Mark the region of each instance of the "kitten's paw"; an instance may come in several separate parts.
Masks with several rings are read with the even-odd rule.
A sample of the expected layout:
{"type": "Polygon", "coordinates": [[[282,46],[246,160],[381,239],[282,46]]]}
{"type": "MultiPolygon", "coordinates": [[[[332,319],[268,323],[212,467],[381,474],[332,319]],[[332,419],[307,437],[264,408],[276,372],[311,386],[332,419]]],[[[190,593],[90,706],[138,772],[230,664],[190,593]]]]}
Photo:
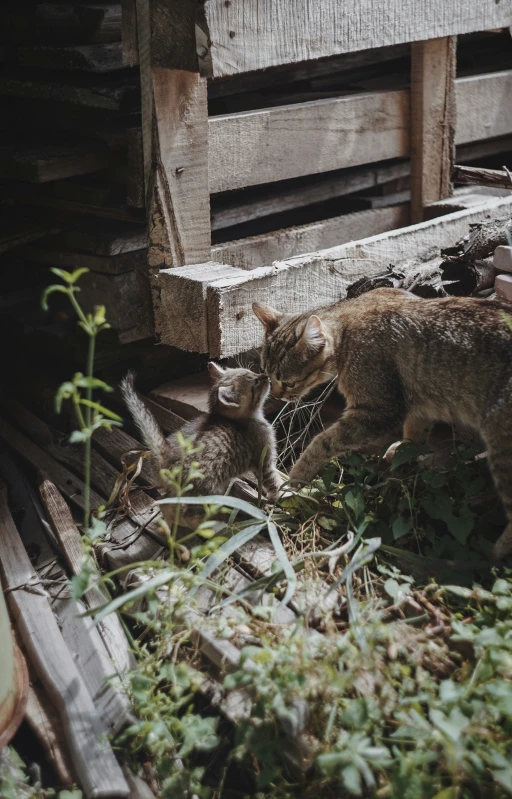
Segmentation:
{"type": "Polygon", "coordinates": [[[390,463],[391,463],[396,452],[398,448],[403,442],[400,440],[395,442],[388,448],[383,457],[383,459],[390,463]]]}

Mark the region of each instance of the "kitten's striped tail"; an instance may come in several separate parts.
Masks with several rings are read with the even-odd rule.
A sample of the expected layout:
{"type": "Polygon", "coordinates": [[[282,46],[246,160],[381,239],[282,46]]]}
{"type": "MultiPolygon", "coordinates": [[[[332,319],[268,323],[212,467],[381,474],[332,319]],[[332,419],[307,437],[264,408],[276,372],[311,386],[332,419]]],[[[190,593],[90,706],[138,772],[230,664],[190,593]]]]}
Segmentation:
{"type": "Polygon", "coordinates": [[[164,467],[169,447],[164,435],[159,426],[154,416],[145,404],[139,397],[134,388],[134,374],[130,371],[121,382],[121,390],[123,398],[131,414],[141,433],[143,445],[152,452],[154,463],[158,471],[164,467]]]}

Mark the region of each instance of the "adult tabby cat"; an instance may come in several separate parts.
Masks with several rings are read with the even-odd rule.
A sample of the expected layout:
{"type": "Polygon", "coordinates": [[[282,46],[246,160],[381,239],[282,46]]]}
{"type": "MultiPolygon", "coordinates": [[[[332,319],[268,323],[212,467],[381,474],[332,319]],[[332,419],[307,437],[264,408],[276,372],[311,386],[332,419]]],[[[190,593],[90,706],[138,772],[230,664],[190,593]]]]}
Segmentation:
{"type": "MultiPolygon", "coordinates": [[[[270,378],[273,396],[290,401],[298,399],[316,386],[337,376],[337,387],[346,399],[346,408],[338,422],[314,438],[291,470],[290,479],[308,483],[323,465],[335,456],[361,447],[385,436],[392,437],[394,429],[401,425],[404,440],[420,441],[428,424],[434,421],[458,422],[470,426],[479,432],[487,448],[489,465],[503,502],[509,523],[494,547],[493,555],[501,559],[512,552],[512,333],[506,322],[506,311],[512,316],[512,308],[498,302],[469,298],[454,298],[423,300],[403,290],[384,288],[304,314],[284,314],[256,302],[252,308],[266,330],[262,353],[262,365],[270,378]]],[[[390,459],[398,442],[385,453],[390,459]]]]}

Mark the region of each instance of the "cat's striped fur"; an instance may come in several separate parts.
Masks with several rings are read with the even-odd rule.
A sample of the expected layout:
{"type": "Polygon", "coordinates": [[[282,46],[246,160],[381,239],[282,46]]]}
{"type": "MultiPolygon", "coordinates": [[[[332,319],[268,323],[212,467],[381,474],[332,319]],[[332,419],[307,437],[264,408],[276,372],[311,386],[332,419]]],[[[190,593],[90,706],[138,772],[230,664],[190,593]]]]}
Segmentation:
{"type": "MultiPolygon", "coordinates": [[[[180,431],[184,439],[193,438],[194,446],[202,449],[185,460],[183,473],[186,477],[192,461],[198,462],[203,477],[194,479],[191,496],[224,495],[231,480],[247,472],[258,476],[263,450],[267,448],[262,464],[262,481],[269,500],[275,500],[282,479],[275,467],[275,438],[273,428],[263,416],[263,406],[270,390],[266,374],[256,374],[246,369],[225,369],[211,362],[209,368],[212,385],[209,400],[210,411],[184,424],[180,431]]],[[[155,482],[166,490],[166,485],[159,472],[180,462],[182,453],[175,434],[166,438],[148,408],[135,392],[133,374],[128,374],[121,383],[123,398],[141,432],[144,445],[151,451],[155,482]]],[[[196,506],[181,506],[180,521],[190,527],[196,527],[202,517],[196,506]]],[[[164,518],[170,523],[174,517],[174,506],[162,505],[164,518]]]]}
{"type": "Polygon", "coordinates": [[[494,555],[500,558],[512,553],[512,332],[506,322],[506,313],[512,314],[512,308],[500,303],[472,298],[454,298],[423,300],[403,290],[382,288],[310,313],[294,315],[284,314],[256,302],[252,308],[266,329],[261,362],[270,378],[274,396],[295,401],[315,386],[337,376],[338,389],[346,398],[347,406],[339,421],[314,438],[292,469],[290,478],[308,483],[326,462],[348,450],[360,448],[385,436],[391,441],[397,427],[402,429],[404,439],[420,441],[425,427],[433,421],[459,422],[476,429],[485,443],[491,470],[510,522],[494,547],[494,555]]]}

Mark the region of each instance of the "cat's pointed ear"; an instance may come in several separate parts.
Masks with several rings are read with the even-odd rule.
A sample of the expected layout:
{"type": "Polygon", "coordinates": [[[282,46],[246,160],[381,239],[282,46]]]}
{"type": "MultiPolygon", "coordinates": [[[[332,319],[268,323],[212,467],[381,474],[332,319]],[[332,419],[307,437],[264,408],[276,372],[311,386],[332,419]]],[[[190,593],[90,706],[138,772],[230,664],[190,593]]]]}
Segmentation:
{"type": "Polygon", "coordinates": [[[208,371],[210,379],[214,382],[224,375],[224,369],[220,366],[212,361],[208,363],[208,371]]]}
{"type": "Polygon", "coordinates": [[[272,333],[278,326],[282,316],[278,311],[268,306],[258,302],[253,302],[252,307],[254,313],[263,325],[267,334],[272,333]]]}
{"type": "Polygon", "coordinates": [[[229,386],[220,386],[218,390],[218,402],[227,407],[239,408],[240,406],[239,398],[233,388],[229,386]]]}
{"type": "Polygon", "coordinates": [[[312,314],[307,321],[300,339],[301,343],[311,349],[320,350],[325,345],[326,337],[325,330],[321,320],[318,316],[312,314]]]}

